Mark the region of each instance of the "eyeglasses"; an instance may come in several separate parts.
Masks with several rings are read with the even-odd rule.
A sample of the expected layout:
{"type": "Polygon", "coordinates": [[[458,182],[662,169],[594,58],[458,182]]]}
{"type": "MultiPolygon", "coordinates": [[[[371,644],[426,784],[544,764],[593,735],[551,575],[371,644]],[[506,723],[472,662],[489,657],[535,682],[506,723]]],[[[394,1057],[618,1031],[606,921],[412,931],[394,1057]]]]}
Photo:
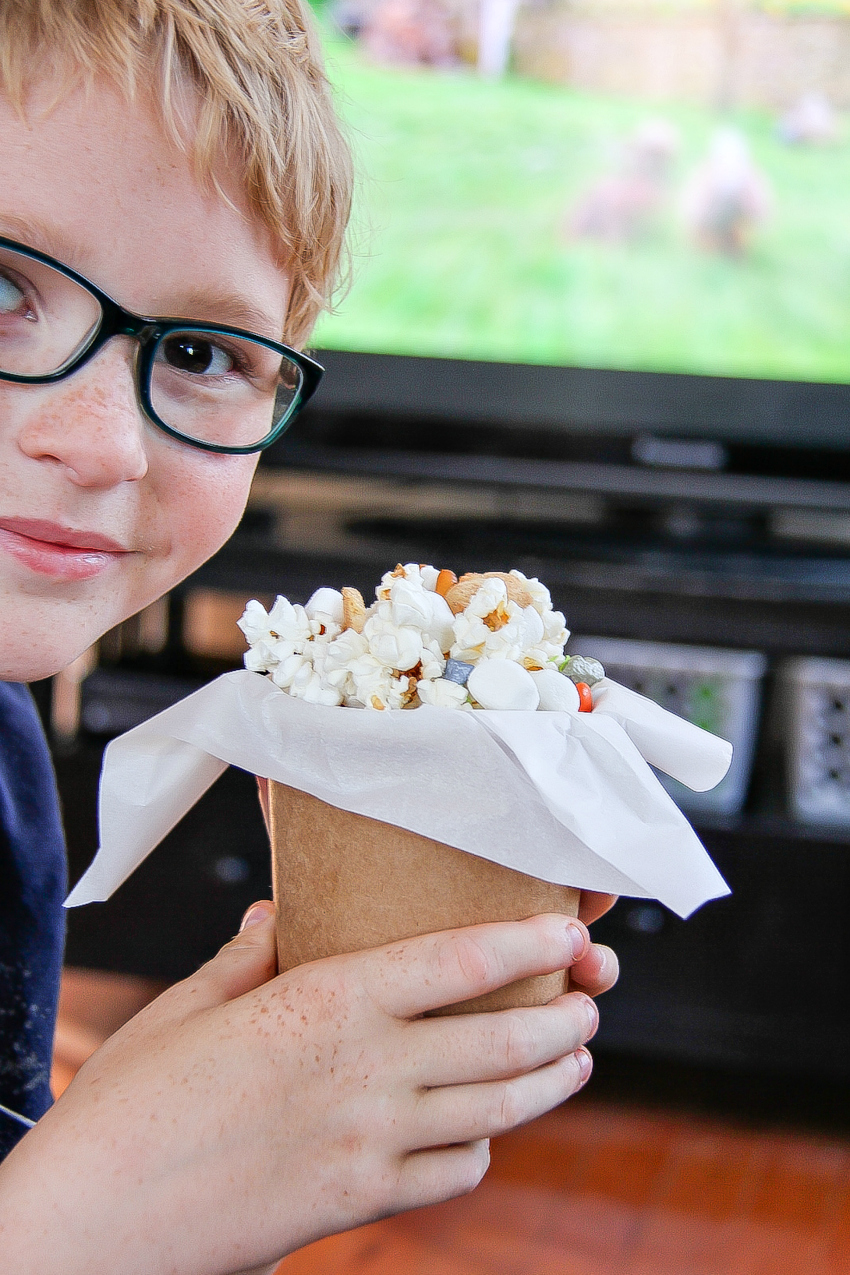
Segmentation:
{"type": "Polygon", "coordinates": [[[89,281],[51,257],[0,236],[0,380],[23,384],[50,384],[65,379],[92,358],[112,336],[133,337],[139,345],[135,371],[139,404],[148,418],[163,431],[186,443],[211,452],[244,454],[263,450],[280,436],[317,389],[324,371],[317,362],[289,347],[239,329],[201,322],[140,316],[125,310],[89,281]]]}

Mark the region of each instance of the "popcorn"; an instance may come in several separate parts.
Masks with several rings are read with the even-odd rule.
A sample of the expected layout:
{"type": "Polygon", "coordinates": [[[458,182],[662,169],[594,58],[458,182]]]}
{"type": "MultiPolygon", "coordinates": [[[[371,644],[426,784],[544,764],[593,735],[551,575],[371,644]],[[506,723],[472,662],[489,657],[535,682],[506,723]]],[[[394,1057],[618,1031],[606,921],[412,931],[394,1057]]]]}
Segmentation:
{"type": "Polygon", "coordinates": [[[345,699],[347,706],[369,708],[381,710],[388,709],[398,709],[403,707],[410,687],[411,679],[405,676],[395,676],[385,668],[375,656],[367,654],[352,662],[351,671],[353,690],[345,699]]]}
{"type": "Polygon", "coordinates": [[[521,572],[515,569],[508,573],[518,580],[525,590],[532,597],[532,604],[542,616],[552,610],[551,596],[548,589],[536,578],[528,578],[521,572]]]}
{"type": "Polygon", "coordinates": [[[416,626],[436,641],[440,649],[447,648],[452,640],[454,617],[445,599],[435,592],[428,590],[420,583],[404,578],[393,580],[389,590],[389,604],[393,622],[400,626],[416,626]]]}
{"type": "Polygon", "coordinates": [[[425,679],[435,679],[444,675],[447,663],[437,643],[432,639],[423,646],[420,678],[425,679]]]}
{"type": "Polygon", "coordinates": [[[518,572],[454,575],[429,565],[408,563],[384,574],[369,607],[357,589],[318,588],[304,607],[279,597],[269,613],[256,599],[248,602],[239,624],[250,646],[243,659],[248,670],[267,674],[282,691],[311,703],[386,711],[425,705],[447,709],[504,708],[579,711],[572,678],[578,663],[603,677],[602,665],[583,656],[565,660],[564,647],[569,635],[562,612],[554,611],[548,590],[537,580],[518,572]]]}
{"type": "Polygon", "coordinates": [[[404,672],[413,668],[420,662],[423,650],[422,636],[420,632],[411,626],[399,625],[394,624],[391,619],[384,619],[378,614],[366,621],[362,634],[368,640],[370,653],[383,667],[404,672]]]}
{"type": "Polygon", "coordinates": [[[278,635],[271,631],[270,618],[263,605],[258,600],[252,600],[247,602],[244,613],[237,623],[252,648],[256,645],[262,644],[270,647],[278,635]]]}
{"type": "Polygon", "coordinates": [[[458,708],[467,706],[468,694],[465,686],[442,678],[431,681],[421,682],[418,687],[418,692],[421,702],[435,707],[458,708]]]}
{"type": "Polygon", "coordinates": [[[291,690],[302,669],[312,670],[312,665],[308,657],[303,654],[292,652],[276,664],[271,671],[272,681],[282,689],[291,690]]]}
{"type": "MultiPolygon", "coordinates": [[[[547,639],[545,622],[534,606],[523,608],[509,598],[505,583],[499,579],[486,579],[463,612],[454,617],[454,640],[449,653],[451,658],[462,662],[475,664],[486,658],[501,658],[518,661],[528,658],[534,667],[543,667],[553,656],[563,651],[563,645],[558,649],[547,639]]],[[[556,623],[553,630],[558,633],[564,626],[556,623]]]]}
{"type": "Polygon", "coordinates": [[[337,626],[338,631],[342,629],[344,613],[344,602],[342,592],[327,587],[316,590],[305,605],[305,611],[310,620],[317,619],[325,622],[329,621],[337,626]]]}
{"type": "Polygon", "coordinates": [[[385,573],[376,591],[376,596],[379,601],[388,600],[393,583],[397,580],[402,579],[419,584],[424,589],[431,591],[435,588],[439,572],[433,567],[423,564],[411,564],[398,564],[393,571],[385,573]]]}
{"type": "Polygon", "coordinates": [[[249,602],[242,617],[237,623],[242,630],[251,648],[246,659],[246,667],[257,672],[272,672],[296,654],[302,655],[306,647],[322,628],[318,620],[311,621],[304,607],[294,606],[285,598],[278,596],[269,614],[256,599],[249,602]]]}
{"type": "Polygon", "coordinates": [[[297,698],[302,698],[307,702],[339,705],[342,701],[342,697],[337,690],[325,684],[319,674],[306,660],[291,681],[288,689],[290,694],[297,698]]]}

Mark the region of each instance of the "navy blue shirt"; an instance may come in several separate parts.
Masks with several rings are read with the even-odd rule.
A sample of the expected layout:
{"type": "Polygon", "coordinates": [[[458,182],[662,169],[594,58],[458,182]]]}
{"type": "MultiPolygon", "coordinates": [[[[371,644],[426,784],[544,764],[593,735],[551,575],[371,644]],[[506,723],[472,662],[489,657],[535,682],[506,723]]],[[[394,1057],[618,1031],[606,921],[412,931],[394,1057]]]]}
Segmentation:
{"type": "MultiPolygon", "coordinates": [[[[66,890],[66,857],[55,779],[47,744],[32,697],[24,685],[0,682],[0,1105],[35,1122],[52,1103],[49,1085],[51,1059],[64,940],[64,913],[62,905],[66,890]]],[[[0,1111],[0,1155],[2,1159],[26,1131],[26,1125],[0,1111]]]]}

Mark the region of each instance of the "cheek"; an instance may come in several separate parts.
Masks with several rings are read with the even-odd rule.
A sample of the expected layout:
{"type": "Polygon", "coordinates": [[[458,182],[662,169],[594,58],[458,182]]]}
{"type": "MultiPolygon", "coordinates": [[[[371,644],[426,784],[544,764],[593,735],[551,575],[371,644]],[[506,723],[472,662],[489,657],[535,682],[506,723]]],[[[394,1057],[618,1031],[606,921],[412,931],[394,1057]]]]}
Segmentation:
{"type": "Polygon", "coordinates": [[[169,585],[176,583],[216,552],[234,531],[244,510],[257,460],[256,456],[217,456],[199,452],[180,456],[179,463],[171,468],[165,488],[160,491],[160,513],[169,546],[169,561],[176,575],[169,585]]]}

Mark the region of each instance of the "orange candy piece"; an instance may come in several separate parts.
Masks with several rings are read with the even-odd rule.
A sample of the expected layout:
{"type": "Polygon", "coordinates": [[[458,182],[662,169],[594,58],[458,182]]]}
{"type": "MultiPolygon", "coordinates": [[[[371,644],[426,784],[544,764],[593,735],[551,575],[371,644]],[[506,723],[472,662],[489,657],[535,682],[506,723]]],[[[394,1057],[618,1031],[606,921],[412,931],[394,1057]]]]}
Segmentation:
{"type": "Polygon", "coordinates": [[[443,569],[439,572],[435,587],[435,591],[444,597],[452,587],[456,583],[458,579],[455,573],[448,569],[443,569]]]}
{"type": "Polygon", "coordinates": [[[575,684],[579,695],[579,712],[588,712],[592,711],[593,706],[591,688],[587,683],[581,682],[575,684]]]}

